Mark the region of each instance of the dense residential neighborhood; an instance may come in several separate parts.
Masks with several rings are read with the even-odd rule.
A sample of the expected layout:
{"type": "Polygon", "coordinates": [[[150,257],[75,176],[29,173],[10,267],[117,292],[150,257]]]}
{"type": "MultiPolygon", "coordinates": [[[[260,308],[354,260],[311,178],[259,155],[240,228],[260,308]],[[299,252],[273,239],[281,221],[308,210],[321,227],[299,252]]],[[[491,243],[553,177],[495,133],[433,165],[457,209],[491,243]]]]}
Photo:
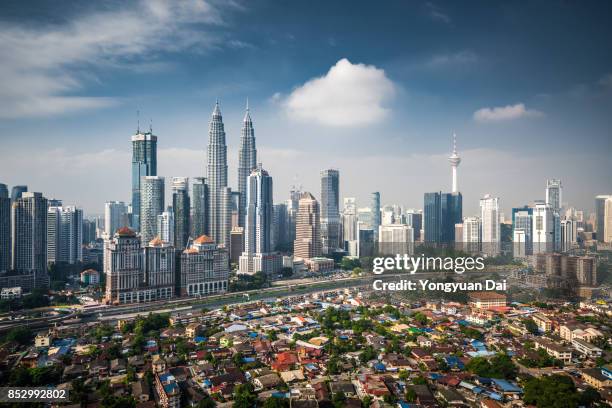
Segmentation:
{"type": "Polygon", "coordinates": [[[411,303],[381,298],[373,292],[349,289],[265,301],[249,302],[208,310],[137,315],[124,319],[83,323],[71,320],[36,334],[25,328],[13,329],[2,346],[2,384],[16,386],[51,386],[68,389],[72,406],[90,407],[280,407],[434,407],[463,406],[490,408],[528,406],[546,407],[601,406],[612,403],[611,326],[612,307],[604,302],[522,304],[508,301],[505,295],[492,292],[471,292],[468,303],[429,300],[411,303]]]}

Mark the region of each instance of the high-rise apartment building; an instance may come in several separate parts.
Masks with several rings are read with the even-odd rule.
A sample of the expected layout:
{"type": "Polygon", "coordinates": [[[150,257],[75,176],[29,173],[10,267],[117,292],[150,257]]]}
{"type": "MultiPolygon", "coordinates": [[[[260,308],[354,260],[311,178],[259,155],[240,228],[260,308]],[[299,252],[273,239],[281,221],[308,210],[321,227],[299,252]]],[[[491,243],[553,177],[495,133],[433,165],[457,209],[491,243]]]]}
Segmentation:
{"type": "Polygon", "coordinates": [[[257,156],[256,143],[253,125],[250,114],[248,103],[243,121],[243,125],[241,131],[238,166],[238,191],[239,195],[238,220],[238,225],[245,228],[245,218],[247,210],[247,192],[248,188],[247,183],[247,179],[251,173],[257,166],[257,156]]]}
{"type": "Polygon", "coordinates": [[[213,111],[209,127],[207,154],[207,178],[209,189],[209,225],[211,238],[217,243],[225,246],[229,251],[231,224],[231,191],[227,186],[227,155],[226,136],[220,108],[217,102],[213,111]]]}
{"type": "Polygon", "coordinates": [[[339,171],[335,169],[328,169],[321,172],[321,212],[320,216],[321,232],[321,238],[322,250],[324,254],[331,254],[335,251],[342,248],[341,242],[341,225],[339,207],[340,194],[339,190],[340,186],[339,175],[339,171]]]}
{"type": "Polygon", "coordinates": [[[210,238],[206,236],[201,236],[192,242],[191,246],[181,253],[179,290],[181,296],[199,296],[226,292],[228,288],[229,270],[228,253],[227,249],[221,248],[210,238]]]}
{"type": "Polygon", "coordinates": [[[0,184],[0,273],[8,271],[11,265],[11,200],[8,191],[7,184],[0,184]]]}
{"type": "Polygon", "coordinates": [[[209,191],[206,179],[205,177],[198,177],[193,180],[191,201],[192,205],[192,221],[191,226],[192,232],[191,237],[197,237],[209,234],[209,191]]]}
{"type": "Polygon", "coordinates": [[[64,263],[73,264],[83,261],[83,251],[82,247],[83,233],[83,211],[73,206],[49,206],[47,214],[47,263],[56,263],[60,262],[64,263]]]}
{"type": "MultiPolygon", "coordinates": [[[[141,207],[141,186],[143,178],[149,176],[157,176],[157,136],[153,135],[151,128],[149,132],[142,133],[139,128],[134,136],[132,136],[132,200],[132,228],[139,232],[141,227],[140,220],[142,214],[141,207]]],[[[114,234],[113,230],[110,234],[114,234]]]]}
{"type": "Polygon", "coordinates": [[[460,240],[461,248],[465,251],[469,253],[476,253],[481,251],[482,236],[481,219],[478,217],[467,217],[463,219],[462,228],[462,236],[460,240]]]}
{"type": "Polygon", "coordinates": [[[140,207],[140,227],[141,239],[143,244],[147,243],[157,236],[157,216],[161,214],[164,210],[164,196],[165,192],[164,185],[164,178],[157,176],[147,176],[142,178],[141,186],[140,207]]]}
{"type": "Polygon", "coordinates": [[[298,213],[296,219],[296,238],[294,244],[294,256],[297,258],[308,259],[321,256],[320,225],[320,215],[319,204],[311,193],[305,191],[300,199],[298,213]]]}
{"type": "Polygon", "coordinates": [[[157,216],[157,237],[162,241],[169,244],[169,245],[174,246],[175,242],[175,229],[174,212],[169,210],[168,210],[157,216]]]}
{"type": "Polygon", "coordinates": [[[500,252],[501,239],[500,228],[499,198],[488,194],[480,199],[481,221],[481,231],[482,249],[483,253],[493,256],[498,255],[500,252]]]}
{"type": "Polygon", "coordinates": [[[104,218],[104,230],[108,237],[112,237],[118,229],[123,227],[128,226],[128,210],[127,206],[124,202],[120,201],[110,201],[105,203],[104,218]]]}
{"type": "Polygon", "coordinates": [[[289,243],[288,238],[288,224],[287,226],[288,218],[287,207],[286,203],[280,203],[278,204],[274,204],[273,211],[271,246],[273,251],[281,250],[281,249],[286,251],[289,243]]]}
{"type": "Polygon", "coordinates": [[[23,283],[15,286],[21,286],[26,290],[38,287],[43,287],[49,284],[47,269],[47,199],[37,192],[23,192],[21,196],[13,202],[11,216],[11,228],[12,268],[20,277],[23,283]]]}
{"type": "Polygon", "coordinates": [[[184,177],[174,177],[172,180],[172,208],[174,216],[174,246],[179,250],[185,248],[189,239],[190,233],[190,228],[189,224],[190,220],[190,207],[191,209],[190,198],[188,193],[189,183],[188,178],[184,177]]]}
{"type": "MultiPolygon", "coordinates": [[[[595,225],[597,236],[597,240],[604,243],[606,234],[606,208],[606,200],[612,199],[612,195],[599,195],[595,197],[595,225]]],[[[612,230],[612,228],[608,229],[612,230]]]]}

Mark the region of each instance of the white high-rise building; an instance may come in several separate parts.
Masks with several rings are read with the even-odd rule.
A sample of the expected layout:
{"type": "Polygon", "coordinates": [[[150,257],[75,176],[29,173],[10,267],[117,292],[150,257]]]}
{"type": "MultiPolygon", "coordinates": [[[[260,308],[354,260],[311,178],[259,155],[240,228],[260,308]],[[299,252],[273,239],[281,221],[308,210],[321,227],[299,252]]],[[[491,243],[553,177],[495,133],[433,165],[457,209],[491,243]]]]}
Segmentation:
{"type": "Polygon", "coordinates": [[[562,185],[561,180],[555,179],[547,180],[546,189],[546,204],[549,204],[553,210],[558,212],[562,206],[562,185]]]}
{"type": "Polygon", "coordinates": [[[239,260],[239,273],[252,274],[260,271],[268,275],[277,273],[282,267],[282,256],[272,253],[271,238],[273,215],[273,187],[272,178],[259,164],[256,169],[249,175],[246,186],[247,202],[245,222],[245,248],[239,260]]]}
{"type": "Polygon", "coordinates": [[[145,245],[157,236],[157,216],[164,211],[164,177],[156,176],[145,176],[141,181],[141,204],[140,222],[141,242],[145,245]]]}
{"type": "Polygon", "coordinates": [[[521,208],[514,208],[512,212],[513,232],[513,255],[517,258],[524,258],[532,254],[532,250],[533,242],[532,238],[533,228],[533,208],[532,208],[526,206],[521,208]]]}
{"type": "Polygon", "coordinates": [[[128,210],[127,206],[124,202],[120,201],[110,201],[105,203],[104,222],[104,230],[108,237],[112,237],[115,232],[120,228],[129,225],[128,214],[128,210]]]}
{"type": "Polygon", "coordinates": [[[403,224],[394,224],[384,225],[385,224],[379,226],[378,237],[378,243],[379,253],[387,255],[394,255],[413,254],[414,250],[414,234],[413,230],[410,226],[403,224]]]}
{"type": "Polygon", "coordinates": [[[595,197],[595,228],[597,236],[597,240],[600,242],[605,242],[606,235],[611,236],[609,242],[612,242],[612,226],[610,219],[611,219],[612,211],[608,211],[606,214],[606,205],[608,200],[612,199],[612,195],[599,195],[595,197]]]}
{"type": "Polygon", "coordinates": [[[561,236],[561,250],[564,252],[571,250],[576,244],[577,240],[577,233],[576,222],[570,219],[560,220],[561,236]]]}
{"type": "Polygon", "coordinates": [[[605,200],[604,209],[604,222],[603,241],[606,243],[612,243],[612,196],[611,196],[605,200]]]}
{"type": "Polygon", "coordinates": [[[173,211],[168,210],[157,216],[157,237],[159,237],[161,241],[169,244],[174,246],[174,232],[175,228],[174,223],[174,215],[173,211]]]}
{"type": "Polygon", "coordinates": [[[50,263],[62,262],[72,264],[83,261],[82,245],[83,235],[83,211],[73,206],[52,206],[48,208],[47,217],[47,261],[50,263]]]}
{"type": "Polygon", "coordinates": [[[469,253],[479,252],[481,248],[482,239],[481,234],[481,221],[479,217],[465,217],[463,221],[462,234],[462,244],[463,250],[469,253]]]}
{"type": "Polygon", "coordinates": [[[345,197],[344,200],[344,205],[342,215],[342,222],[343,240],[345,243],[349,241],[353,241],[357,239],[357,235],[358,233],[357,228],[356,199],[353,197],[345,197]]]}
{"type": "Polygon", "coordinates": [[[537,202],[533,210],[533,232],[532,236],[533,246],[533,254],[552,252],[555,246],[555,237],[554,233],[555,227],[555,216],[552,206],[543,202],[537,202]]]}
{"type": "Polygon", "coordinates": [[[500,245],[501,241],[500,234],[499,203],[499,198],[487,194],[480,200],[481,218],[481,228],[482,252],[489,255],[494,256],[498,255],[500,252],[500,245]]]}
{"type": "Polygon", "coordinates": [[[451,193],[457,193],[458,191],[457,172],[457,168],[461,162],[461,157],[457,154],[456,143],[456,135],[457,134],[453,133],[453,152],[449,157],[449,161],[451,165],[452,171],[452,188],[451,193]]]}

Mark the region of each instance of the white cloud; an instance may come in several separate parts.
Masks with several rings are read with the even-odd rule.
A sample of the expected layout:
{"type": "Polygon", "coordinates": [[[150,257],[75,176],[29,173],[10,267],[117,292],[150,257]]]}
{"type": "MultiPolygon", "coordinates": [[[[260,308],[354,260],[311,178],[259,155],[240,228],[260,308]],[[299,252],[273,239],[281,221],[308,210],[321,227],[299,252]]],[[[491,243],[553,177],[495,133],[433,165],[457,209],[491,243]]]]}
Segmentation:
{"type": "Polygon", "coordinates": [[[435,21],[441,22],[447,24],[451,24],[451,19],[449,15],[443,11],[440,7],[435,4],[431,2],[425,2],[425,9],[430,18],[435,21]]]}
{"type": "Polygon", "coordinates": [[[457,68],[458,66],[469,65],[479,61],[479,56],[472,51],[468,50],[463,50],[453,53],[443,54],[439,54],[432,56],[427,62],[426,60],[425,66],[429,68],[438,68],[451,66],[457,68]]]}
{"type": "Polygon", "coordinates": [[[378,122],[388,115],[389,111],[383,104],[390,100],[396,94],[396,88],[393,82],[387,78],[383,70],[370,65],[353,64],[345,57],[336,63],[324,76],[312,79],[294,90],[283,102],[286,111],[290,118],[303,121],[309,121],[325,125],[343,127],[366,125],[378,122]]]}
{"type": "Polygon", "coordinates": [[[541,112],[536,110],[527,109],[523,103],[518,103],[514,105],[509,105],[502,107],[486,108],[482,108],[473,113],[473,117],[476,122],[492,122],[512,120],[527,117],[541,117],[545,115],[541,112]]]}
{"type": "Polygon", "coordinates": [[[3,59],[0,69],[0,118],[12,118],[54,115],[77,110],[107,107],[119,101],[113,97],[84,97],[77,95],[97,67],[121,68],[142,65],[142,57],[146,54],[146,61],[156,63],[155,56],[158,51],[176,51],[188,48],[203,50],[216,45],[217,38],[205,32],[195,30],[196,25],[223,24],[219,11],[203,0],[173,1],[155,0],[144,0],[110,11],[97,11],[78,16],[65,25],[21,26],[4,22],[0,24],[0,53],[3,59]]]}

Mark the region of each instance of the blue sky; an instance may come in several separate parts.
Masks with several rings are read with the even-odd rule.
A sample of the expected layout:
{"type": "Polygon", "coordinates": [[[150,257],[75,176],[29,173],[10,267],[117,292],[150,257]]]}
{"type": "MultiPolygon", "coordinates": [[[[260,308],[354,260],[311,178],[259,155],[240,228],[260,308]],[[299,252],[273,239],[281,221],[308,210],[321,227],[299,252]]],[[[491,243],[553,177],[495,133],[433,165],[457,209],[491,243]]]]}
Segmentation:
{"type": "Polygon", "coordinates": [[[2,2],[0,14],[0,183],[30,185],[30,189],[83,206],[88,213],[100,213],[105,200],[129,200],[130,136],[136,128],[136,110],[140,110],[141,127],[146,128],[152,118],[154,133],[159,135],[159,173],[165,177],[204,175],[207,124],[216,97],[220,98],[227,131],[231,186],[235,186],[238,139],[245,102],[249,98],[261,161],[275,179],[275,201],[287,199],[290,184],[299,183],[319,197],[318,171],[331,166],[340,169],[342,196],[357,196],[359,206],[366,206],[369,191],[381,190],[382,202],[422,207],[422,192],[450,189],[449,155],[453,131],[457,132],[460,156],[459,180],[467,216],[476,212],[479,198],[487,192],[501,197],[503,210],[543,198],[546,178],[559,177],[564,183],[564,203],[591,209],[594,195],[612,192],[612,27],[612,3],[601,1],[582,3],[560,1],[490,2],[397,1],[379,2],[204,2],[193,0],[185,2],[144,1],[140,2],[2,2]]]}

